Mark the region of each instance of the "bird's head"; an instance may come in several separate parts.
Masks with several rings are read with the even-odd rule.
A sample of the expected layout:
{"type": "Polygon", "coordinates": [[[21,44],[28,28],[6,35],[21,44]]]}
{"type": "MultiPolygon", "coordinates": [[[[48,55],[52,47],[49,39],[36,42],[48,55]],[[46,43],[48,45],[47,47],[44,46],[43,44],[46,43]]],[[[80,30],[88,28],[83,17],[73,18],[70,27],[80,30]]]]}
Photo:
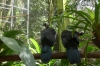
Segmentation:
{"type": "Polygon", "coordinates": [[[49,26],[49,24],[50,23],[46,22],[42,25],[46,27],[44,28],[48,28],[49,26]]]}
{"type": "Polygon", "coordinates": [[[84,32],[82,30],[80,33],[79,31],[79,36],[85,35],[84,34],[84,32]]]}

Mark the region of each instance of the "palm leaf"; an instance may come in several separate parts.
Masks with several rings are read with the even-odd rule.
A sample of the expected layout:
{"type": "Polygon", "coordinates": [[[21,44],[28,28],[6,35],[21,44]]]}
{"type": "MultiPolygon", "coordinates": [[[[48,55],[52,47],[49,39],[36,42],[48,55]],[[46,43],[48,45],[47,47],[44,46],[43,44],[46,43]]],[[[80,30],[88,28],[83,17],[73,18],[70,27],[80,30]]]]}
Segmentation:
{"type": "Polygon", "coordinates": [[[87,24],[89,23],[82,19],[81,20],[73,17],[66,16],[64,17],[69,18],[79,21],[81,23],[90,25],[91,24],[87,24]]]}
{"type": "Polygon", "coordinates": [[[84,33],[85,33],[88,27],[87,23],[84,28],[84,33]]]}
{"type": "MultiPolygon", "coordinates": [[[[74,26],[69,26],[67,27],[73,28],[77,28],[81,29],[91,31],[91,30],[87,28],[85,29],[85,28],[81,26],[76,26],[78,27],[74,26]]],[[[73,29],[73,31],[74,31],[74,30],[73,29]]]]}
{"type": "Polygon", "coordinates": [[[91,26],[91,21],[92,23],[90,16],[86,13],[82,11],[70,10],[68,11],[71,12],[72,12],[77,14],[82,17],[82,18],[86,20],[86,22],[90,24],[91,26]]]}
{"type": "Polygon", "coordinates": [[[91,20],[94,20],[95,16],[95,13],[91,10],[88,8],[86,8],[86,9],[91,17],[91,20]]]}

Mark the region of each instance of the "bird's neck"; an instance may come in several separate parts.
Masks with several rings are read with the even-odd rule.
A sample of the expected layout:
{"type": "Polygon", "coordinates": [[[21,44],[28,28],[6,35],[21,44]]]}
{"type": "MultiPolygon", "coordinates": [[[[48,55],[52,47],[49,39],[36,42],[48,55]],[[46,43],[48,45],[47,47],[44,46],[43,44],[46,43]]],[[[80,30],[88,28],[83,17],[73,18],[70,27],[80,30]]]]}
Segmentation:
{"type": "Polygon", "coordinates": [[[47,29],[50,27],[48,26],[44,27],[47,29]]]}

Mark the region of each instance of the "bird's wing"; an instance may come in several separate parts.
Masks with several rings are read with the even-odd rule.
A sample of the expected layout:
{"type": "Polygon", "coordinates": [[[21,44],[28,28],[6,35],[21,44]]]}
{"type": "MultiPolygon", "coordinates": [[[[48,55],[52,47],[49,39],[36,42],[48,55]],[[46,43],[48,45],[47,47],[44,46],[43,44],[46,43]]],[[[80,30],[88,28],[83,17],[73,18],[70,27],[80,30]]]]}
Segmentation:
{"type": "Polygon", "coordinates": [[[54,43],[56,39],[55,38],[55,34],[54,36],[51,32],[47,32],[49,33],[46,33],[46,38],[53,43],[54,43]]]}
{"type": "Polygon", "coordinates": [[[53,43],[54,43],[56,39],[55,34],[56,36],[56,33],[54,29],[45,29],[41,31],[41,39],[43,39],[45,37],[46,38],[53,43]]]}

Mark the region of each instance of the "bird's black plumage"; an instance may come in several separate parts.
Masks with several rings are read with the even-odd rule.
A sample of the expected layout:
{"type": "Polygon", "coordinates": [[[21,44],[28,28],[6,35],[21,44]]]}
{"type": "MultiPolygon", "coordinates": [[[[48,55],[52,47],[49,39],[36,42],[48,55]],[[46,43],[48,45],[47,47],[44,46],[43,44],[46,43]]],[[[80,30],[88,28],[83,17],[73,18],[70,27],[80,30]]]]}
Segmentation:
{"type": "Polygon", "coordinates": [[[48,27],[49,25],[45,23],[45,25],[44,23],[45,29],[41,31],[41,42],[42,46],[41,51],[41,61],[44,63],[48,63],[50,61],[52,53],[51,47],[53,46],[56,39],[55,37],[56,33],[56,31],[52,28],[48,27]]]}
{"type": "Polygon", "coordinates": [[[73,36],[72,37],[72,32],[67,30],[64,30],[61,35],[62,43],[65,48],[66,48],[66,52],[67,56],[68,59],[71,64],[78,63],[80,63],[81,59],[80,58],[80,54],[77,47],[78,47],[79,43],[78,35],[79,33],[78,32],[74,32],[73,36]]]}

